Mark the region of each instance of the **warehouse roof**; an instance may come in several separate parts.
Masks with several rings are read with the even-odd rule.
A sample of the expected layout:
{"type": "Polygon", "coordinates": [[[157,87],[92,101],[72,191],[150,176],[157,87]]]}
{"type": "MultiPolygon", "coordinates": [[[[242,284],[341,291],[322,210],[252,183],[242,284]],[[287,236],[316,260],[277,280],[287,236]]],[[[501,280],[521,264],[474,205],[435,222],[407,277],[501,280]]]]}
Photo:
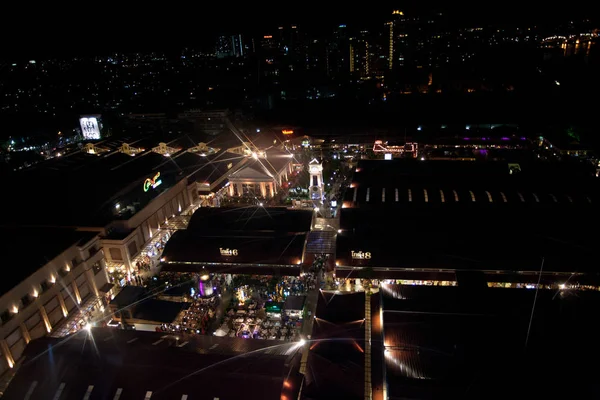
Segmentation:
{"type": "Polygon", "coordinates": [[[548,290],[539,290],[532,326],[528,329],[535,291],[523,289],[500,289],[488,288],[482,291],[474,292],[454,287],[437,287],[386,285],[381,290],[383,311],[386,376],[390,398],[435,398],[440,395],[465,398],[505,398],[516,391],[520,397],[583,398],[592,397],[599,387],[593,373],[588,369],[589,361],[600,354],[594,340],[599,332],[591,317],[600,303],[598,292],[558,293],[548,290]]]}
{"type": "Polygon", "coordinates": [[[545,259],[544,270],[560,272],[598,272],[592,267],[596,254],[596,244],[600,238],[599,234],[587,226],[590,215],[594,214],[593,205],[571,206],[544,208],[517,207],[509,208],[490,206],[485,208],[459,205],[440,205],[436,206],[407,205],[401,213],[382,210],[356,209],[343,209],[341,215],[341,232],[337,238],[337,261],[340,266],[369,266],[373,267],[443,269],[522,271],[539,271],[541,259],[545,259]],[[370,253],[368,258],[360,256],[361,251],[370,253]]]}
{"type": "Polygon", "coordinates": [[[511,162],[435,161],[424,161],[407,159],[386,160],[366,160],[359,163],[353,176],[351,185],[344,198],[345,207],[400,207],[407,203],[425,203],[429,204],[454,203],[477,205],[495,203],[508,207],[522,203],[537,205],[552,204],[565,204],[600,203],[600,184],[590,169],[579,164],[565,163],[511,162]]]}

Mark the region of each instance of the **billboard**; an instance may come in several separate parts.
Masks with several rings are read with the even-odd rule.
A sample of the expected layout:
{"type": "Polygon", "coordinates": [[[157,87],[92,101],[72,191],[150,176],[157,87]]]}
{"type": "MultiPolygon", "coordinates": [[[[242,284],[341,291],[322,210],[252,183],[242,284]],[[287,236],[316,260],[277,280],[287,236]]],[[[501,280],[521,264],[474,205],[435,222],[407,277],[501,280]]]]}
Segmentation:
{"type": "Polygon", "coordinates": [[[82,132],[83,138],[87,140],[94,139],[100,139],[100,132],[99,125],[97,117],[80,117],[80,124],[82,132]]]}

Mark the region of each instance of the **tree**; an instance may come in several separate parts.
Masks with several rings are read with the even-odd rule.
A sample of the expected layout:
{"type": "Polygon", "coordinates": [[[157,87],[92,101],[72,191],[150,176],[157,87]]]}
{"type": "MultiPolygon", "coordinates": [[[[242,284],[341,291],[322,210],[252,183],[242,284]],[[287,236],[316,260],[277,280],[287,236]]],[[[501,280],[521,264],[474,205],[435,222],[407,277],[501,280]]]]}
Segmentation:
{"type": "Polygon", "coordinates": [[[572,139],[578,142],[580,142],[580,135],[577,133],[576,132],[573,126],[570,126],[566,131],[567,135],[572,139]]]}

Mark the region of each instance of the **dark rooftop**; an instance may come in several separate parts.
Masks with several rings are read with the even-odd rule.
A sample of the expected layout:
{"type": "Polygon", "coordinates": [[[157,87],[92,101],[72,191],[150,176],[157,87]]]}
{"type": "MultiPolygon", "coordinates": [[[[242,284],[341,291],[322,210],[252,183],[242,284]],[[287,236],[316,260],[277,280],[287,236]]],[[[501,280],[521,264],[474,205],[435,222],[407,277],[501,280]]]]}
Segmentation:
{"type": "Polygon", "coordinates": [[[593,266],[596,244],[600,236],[589,228],[589,217],[598,213],[600,201],[600,187],[597,179],[578,167],[561,169],[557,164],[528,163],[520,165],[520,171],[509,172],[512,164],[504,162],[483,162],[395,160],[391,161],[360,161],[353,179],[353,187],[347,190],[340,220],[341,233],[337,240],[337,258],[340,266],[367,266],[383,268],[441,270],[539,271],[541,259],[545,258],[544,270],[558,272],[588,272],[600,277],[593,266]],[[372,253],[370,258],[351,257],[351,251],[372,253]]]}
{"type": "Polygon", "coordinates": [[[110,304],[115,306],[120,309],[127,307],[142,299],[147,295],[147,291],[144,287],[140,286],[127,285],[111,300],[110,304]]]}
{"type": "Polygon", "coordinates": [[[176,232],[167,243],[163,253],[165,270],[185,272],[196,272],[205,267],[211,272],[254,273],[269,275],[277,273],[284,275],[298,275],[306,239],[312,220],[312,212],[304,210],[290,210],[283,208],[246,207],[242,208],[199,208],[192,217],[187,229],[176,232]]]}
{"type": "Polygon", "coordinates": [[[235,153],[221,152],[211,157],[212,156],[202,157],[206,159],[198,163],[196,168],[190,178],[190,180],[199,182],[212,183],[214,182],[223,176],[235,170],[237,165],[245,159],[241,156],[235,153]]]}
{"type": "Polygon", "coordinates": [[[310,231],[313,213],[306,210],[290,210],[283,207],[271,207],[267,208],[261,207],[227,208],[210,208],[204,207],[198,209],[193,215],[187,229],[189,231],[208,233],[223,232],[255,232],[260,231],[264,232],[301,233],[310,231]]]}
{"type": "Polygon", "coordinates": [[[133,316],[134,319],[165,323],[173,323],[181,311],[188,309],[191,303],[183,302],[174,302],[165,300],[153,299],[149,299],[135,306],[133,316]]]}
{"type": "Polygon", "coordinates": [[[311,399],[327,399],[331,398],[348,399],[364,399],[364,361],[365,331],[364,327],[365,307],[365,293],[337,294],[329,292],[320,292],[313,326],[312,339],[307,367],[305,387],[302,394],[311,399]]]}
{"type": "Polygon", "coordinates": [[[0,228],[2,239],[1,247],[3,256],[3,262],[6,270],[0,284],[0,295],[5,294],[40,268],[51,261],[73,245],[84,245],[97,236],[97,232],[78,231],[69,228],[9,227],[5,226],[0,228]]]}
{"type": "Polygon", "coordinates": [[[117,311],[128,307],[132,307],[133,318],[143,320],[166,323],[170,323],[174,321],[179,313],[183,310],[189,308],[189,303],[174,302],[150,298],[147,289],[143,287],[129,285],[124,287],[110,303],[117,311]]]}
{"type": "Polygon", "coordinates": [[[6,187],[19,187],[19,192],[2,199],[5,209],[15,209],[28,211],[8,215],[8,221],[21,224],[53,224],[63,226],[103,226],[112,220],[118,218],[129,218],[156,197],[185,177],[181,171],[172,168],[172,162],[169,158],[148,150],[133,157],[117,151],[101,153],[94,155],[81,151],[43,162],[30,169],[15,173],[6,178],[6,187]],[[152,178],[160,172],[161,185],[145,192],[142,184],[148,178],[152,178]],[[52,196],[45,196],[43,202],[39,203],[39,196],[46,194],[57,194],[52,196]]]}
{"type": "Polygon", "coordinates": [[[527,346],[526,341],[535,291],[523,289],[499,289],[489,288],[475,293],[454,287],[439,287],[386,285],[381,291],[383,310],[386,375],[390,399],[426,399],[442,397],[477,399],[482,398],[595,398],[600,392],[596,377],[597,368],[591,367],[588,361],[600,355],[600,349],[595,344],[599,329],[591,317],[600,304],[600,296],[597,292],[539,291],[527,346]]]}
{"type": "Polygon", "coordinates": [[[341,227],[344,231],[337,236],[337,259],[340,266],[364,266],[398,268],[509,271],[539,271],[542,257],[545,257],[544,271],[599,273],[593,266],[596,258],[596,244],[600,238],[598,234],[589,228],[589,217],[596,214],[593,205],[582,204],[578,207],[567,204],[560,206],[517,206],[512,208],[490,205],[483,207],[458,204],[422,205],[405,205],[401,213],[382,210],[356,209],[343,209],[341,215],[341,227]],[[352,251],[371,252],[371,259],[362,259],[350,256],[352,251]]]}
{"type": "Polygon", "coordinates": [[[252,400],[280,400],[284,382],[291,368],[286,364],[298,349],[295,343],[193,335],[166,335],[162,333],[141,332],[96,328],[92,330],[92,338],[84,331],[67,340],[43,338],[31,342],[26,348],[23,362],[4,394],[6,399],[27,398],[32,400],[53,397],[61,390],[60,399],[82,399],[92,387],[89,399],[114,398],[116,393],[121,393],[121,399],[143,399],[149,391],[153,399],[181,399],[184,394],[191,399],[207,400],[241,398],[252,400]]]}
{"type": "Polygon", "coordinates": [[[163,257],[169,263],[213,263],[256,264],[297,265],[301,262],[306,234],[273,235],[265,234],[249,234],[227,235],[227,234],[208,236],[202,233],[185,230],[180,230],[173,235],[168,242],[163,253],[163,257]],[[222,253],[227,249],[237,250],[237,254],[222,253]]]}
{"type": "Polygon", "coordinates": [[[407,203],[473,203],[499,203],[510,207],[515,203],[553,204],[558,203],[600,203],[600,183],[591,170],[580,165],[569,163],[514,163],[487,161],[478,162],[468,161],[426,161],[403,159],[382,161],[372,160],[359,162],[352,179],[351,188],[346,191],[344,202],[345,207],[393,207],[402,206],[407,203]]]}

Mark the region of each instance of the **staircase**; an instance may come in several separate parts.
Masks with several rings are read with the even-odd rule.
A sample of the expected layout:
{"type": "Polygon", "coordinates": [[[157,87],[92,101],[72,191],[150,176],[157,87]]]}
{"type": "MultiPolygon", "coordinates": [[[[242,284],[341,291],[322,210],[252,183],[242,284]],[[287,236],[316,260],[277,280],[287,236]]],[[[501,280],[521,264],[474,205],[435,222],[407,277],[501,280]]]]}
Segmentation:
{"type": "Polygon", "coordinates": [[[337,233],[334,231],[313,231],[309,233],[305,253],[310,254],[335,254],[336,236],[337,233]]]}

